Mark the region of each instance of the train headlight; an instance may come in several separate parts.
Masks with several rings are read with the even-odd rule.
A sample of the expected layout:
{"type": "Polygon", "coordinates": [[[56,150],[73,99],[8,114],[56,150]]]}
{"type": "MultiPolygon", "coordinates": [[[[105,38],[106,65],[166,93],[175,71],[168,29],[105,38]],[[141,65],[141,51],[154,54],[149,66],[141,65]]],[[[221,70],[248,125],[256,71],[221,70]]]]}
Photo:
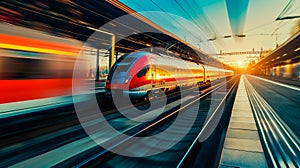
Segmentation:
{"type": "Polygon", "coordinates": [[[128,76],[124,81],[124,84],[127,84],[129,81],[131,77],[132,76],[128,76]]]}

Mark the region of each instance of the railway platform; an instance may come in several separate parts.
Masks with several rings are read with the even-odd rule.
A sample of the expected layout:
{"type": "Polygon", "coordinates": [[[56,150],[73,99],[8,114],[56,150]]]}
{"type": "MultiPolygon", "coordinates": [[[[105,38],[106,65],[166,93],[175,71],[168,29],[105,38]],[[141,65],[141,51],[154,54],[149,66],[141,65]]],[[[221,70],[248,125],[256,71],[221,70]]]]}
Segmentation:
{"type": "Polygon", "coordinates": [[[221,168],[232,167],[268,167],[264,152],[260,141],[258,132],[248,97],[245,86],[244,81],[244,77],[242,74],[240,81],[237,92],[233,108],[231,117],[224,144],[221,156],[220,166],[221,168]]]}

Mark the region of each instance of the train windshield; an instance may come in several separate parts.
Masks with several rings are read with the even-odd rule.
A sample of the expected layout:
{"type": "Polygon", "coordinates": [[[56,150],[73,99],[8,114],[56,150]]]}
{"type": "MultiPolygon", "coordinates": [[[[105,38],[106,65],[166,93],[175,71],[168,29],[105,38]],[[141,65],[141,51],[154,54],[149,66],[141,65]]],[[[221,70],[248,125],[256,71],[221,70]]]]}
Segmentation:
{"type": "Polygon", "coordinates": [[[123,82],[124,73],[126,73],[135,60],[135,58],[133,57],[127,57],[128,54],[126,54],[119,58],[113,66],[112,69],[109,74],[107,79],[109,80],[107,81],[112,81],[112,76],[114,76],[115,80],[116,80],[115,83],[119,83],[116,81],[120,80],[123,82]]]}
{"type": "Polygon", "coordinates": [[[143,68],[137,73],[137,77],[140,78],[146,75],[146,74],[149,70],[150,69],[150,65],[148,65],[143,68]]]}
{"type": "Polygon", "coordinates": [[[124,57],[126,58],[121,58],[116,62],[114,67],[113,68],[113,72],[127,72],[130,67],[132,64],[135,58],[131,57],[124,57]]]}

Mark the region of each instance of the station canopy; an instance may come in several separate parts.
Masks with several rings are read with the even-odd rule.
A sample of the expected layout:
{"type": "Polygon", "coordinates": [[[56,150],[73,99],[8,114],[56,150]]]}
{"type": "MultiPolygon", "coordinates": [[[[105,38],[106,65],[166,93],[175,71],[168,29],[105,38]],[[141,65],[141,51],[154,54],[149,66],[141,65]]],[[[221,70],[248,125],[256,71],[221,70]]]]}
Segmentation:
{"type": "MultiPolygon", "coordinates": [[[[209,64],[217,61],[208,55],[215,54],[221,52],[233,52],[240,51],[268,49],[274,50],[278,45],[282,44],[291,36],[299,31],[300,2],[293,0],[274,0],[271,5],[269,0],[258,1],[240,0],[187,1],[181,0],[169,0],[163,1],[155,0],[135,1],[123,0],[117,1],[109,0],[105,1],[63,0],[43,1],[29,0],[19,1],[1,0],[0,21],[43,31],[62,37],[70,37],[84,42],[100,27],[108,23],[104,31],[110,31],[116,35],[116,52],[130,52],[151,46],[163,48],[178,54],[182,57],[197,62],[203,62],[209,64]],[[118,18],[129,14],[133,18],[139,27],[124,23],[113,22],[118,18]],[[136,30],[141,27],[144,29],[155,30],[155,32],[144,32],[140,33],[136,30]],[[122,35],[122,31],[132,32],[130,36],[122,35]]],[[[99,47],[108,47],[110,43],[109,39],[95,39],[99,47]]]]}

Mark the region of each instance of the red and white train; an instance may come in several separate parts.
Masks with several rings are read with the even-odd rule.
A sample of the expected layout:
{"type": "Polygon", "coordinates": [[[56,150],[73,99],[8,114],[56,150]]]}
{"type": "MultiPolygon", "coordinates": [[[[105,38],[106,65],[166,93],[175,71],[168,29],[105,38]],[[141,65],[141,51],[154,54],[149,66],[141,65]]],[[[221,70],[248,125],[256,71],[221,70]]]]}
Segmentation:
{"type": "Polygon", "coordinates": [[[128,95],[132,98],[138,98],[147,97],[148,92],[155,90],[163,90],[165,93],[178,87],[187,86],[199,85],[203,83],[207,83],[215,80],[233,75],[233,71],[195,63],[195,62],[186,61],[175,57],[171,57],[167,55],[159,54],[161,55],[145,52],[135,52],[124,55],[117,60],[111,69],[106,82],[105,88],[108,95],[112,92],[121,92],[125,95],[128,95]]]}

